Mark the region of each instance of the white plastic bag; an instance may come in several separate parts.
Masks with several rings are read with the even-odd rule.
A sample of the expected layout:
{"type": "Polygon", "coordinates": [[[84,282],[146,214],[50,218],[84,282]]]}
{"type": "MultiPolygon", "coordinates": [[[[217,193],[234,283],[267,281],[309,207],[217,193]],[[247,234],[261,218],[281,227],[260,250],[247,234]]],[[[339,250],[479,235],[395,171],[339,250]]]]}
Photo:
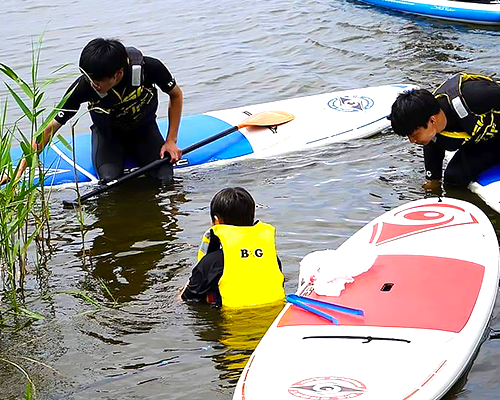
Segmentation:
{"type": "Polygon", "coordinates": [[[340,295],[346,284],[354,282],[354,277],[359,275],[369,270],[375,261],[377,255],[372,252],[363,252],[362,254],[354,249],[350,250],[341,248],[340,250],[330,250],[316,251],[308,254],[301,260],[300,265],[299,282],[301,287],[306,283],[313,283],[315,292],[319,295],[332,296],[336,297],[340,295]]]}

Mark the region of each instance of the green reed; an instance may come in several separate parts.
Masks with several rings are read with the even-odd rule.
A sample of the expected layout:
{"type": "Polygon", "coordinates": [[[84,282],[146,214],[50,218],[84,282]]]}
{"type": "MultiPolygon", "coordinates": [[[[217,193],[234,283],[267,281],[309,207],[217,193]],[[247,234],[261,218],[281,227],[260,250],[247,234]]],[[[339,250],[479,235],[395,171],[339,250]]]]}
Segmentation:
{"type": "Polygon", "coordinates": [[[50,193],[44,185],[45,173],[39,160],[37,151],[32,149],[32,143],[41,143],[45,129],[69,97],[69,93],[54,107],[44,107],[45,89],[62,77],[55,76],[66,64],[53,73],[54,77],[40,82],[38,77],[42,34],[37,44],[32,45],[31,79],[29,84],[6,64],[0,62],[0,71],[9,81],[4,82],[10,96],[21,110],[22,116],[12,123],[8,123],[7,114],[7,99],[1,104],[0,125],[0,176],[7,175],[11,178],[0,190],[0,268],[2,289],[15,313],[23,314],[19,295],[23,295],[23,286],[28,264],[28,250],[31,244],[36,243],[37,266],[45,256],[50,242],[50,228],[48,223],[50,218],[50,193]],[[19,169],[19,160],[11,160],[10,149],[15,137],[19,141],[27,166],[25,173],[19,179],[15,178],[19,169]],[[18,165],[13,168],[13,161],[18,165]],[[38,184],[34,183],[37,177],[38,184]]]}
{"type": "MultiPolygon", "coordinates": [[[[22,319],[29,321],[43,320],[44,316],[26,308],[24,296],[24,283],[29,261],[34,263],[37,268],[43,265],[50,254],[50,188],[45,185],[45,172],[37,151],[32,149],[32,144],[42,142],[45,129],[64,105],[71,92],[67,93],[59,103],[51,107],[44,106],[45,92],[50,85],[67,76],[59,72],[70,64],[64,65],[52,73],[51,78],[40,81],[38,77],[42,35],[37,43],[32,46],[32,62],[30,83],[23,79],[10,67],[0,61],[0,75],[8,79],[5,83],[10,99],[0,99],[0,177],[7,175],[12,178],[0,188],[0,331],[7,326],[7,320],[16,319],[16,331],[22,329],[24,325],[18,321],[22,319]],[[17,139],[27,162],[27,167],[22,177],[17,178],[20,160],[11,160],[11,145],[17,139]],[[12,122],[8,118],[8,102],[14,103],[21,111],[21,116],[12,122]]],[[[24,398],[32,400],[36,398],[36,389],[26,370],[18,363],[0,357],[0,362],[9,364],[25,376],[26,382],[24,398]]],[[[80,207],[75,209],[76,217],[80,227],[83,250],[83,260],[85,268],[85,258],[91,254],[85,250],[85,209],[81,206],[79,189],[77,183],[76,192],[80,207]]],[[[66,294],[82,300],[94,308],[91,312],[101,310],[101,304],[84,291],[67,290],[55,292],[55,294],[66,294]]],[[[112,300],[112,304],[106,306],[115,308],[119,305],[103,281],[100,281],[104,296],[112,300]]],[[[58,135],[58,140],[72,152],[75,158],[75,149],[62,136],[58,135]]],[[[75,126],[79,119],[71,127],[73,142],[74,143],[75,126]]],[[[33,363],[37,360],[27,360],[33,363]]]]}

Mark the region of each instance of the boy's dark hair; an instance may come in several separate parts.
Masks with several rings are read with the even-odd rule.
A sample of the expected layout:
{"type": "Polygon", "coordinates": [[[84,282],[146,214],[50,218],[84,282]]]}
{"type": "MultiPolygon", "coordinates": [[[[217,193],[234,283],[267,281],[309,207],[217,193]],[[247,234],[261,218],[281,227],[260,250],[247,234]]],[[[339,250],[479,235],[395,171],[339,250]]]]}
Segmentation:
{"type": "Polygon", "coordinates": [[[392,105],[391,114],[388,118],[390,119],[392,127],[395,133],[401,136],[410,136],[417,128],[426,128],[431,116],[438,114],[441,109],[438,102],[432,93],[424,89],[415,89],[413,90],[404,92],[400,94],[392,105]]]}
{"type": "Polygon", "coordinates": [[[123,44],[117,40],[110,39],[96,38],[89,42],[82,51],[79,62],[79,65],[92,80],[100,81],[106,78],[110,78],[121,68],[126,68],[128,61],[128,56],[125,48],[123,44]]]}
{"type": "Polygon", "coordinates": [[[233,188],[225,188],[218,192],[213,198],[210,205],[210,213],[213,222],[216,216],[222,219],[224,224],[239,226],[251,226],[254,224],[255,212],[255,202],[250,193],[242,187],[235,187],[233,188]]]}

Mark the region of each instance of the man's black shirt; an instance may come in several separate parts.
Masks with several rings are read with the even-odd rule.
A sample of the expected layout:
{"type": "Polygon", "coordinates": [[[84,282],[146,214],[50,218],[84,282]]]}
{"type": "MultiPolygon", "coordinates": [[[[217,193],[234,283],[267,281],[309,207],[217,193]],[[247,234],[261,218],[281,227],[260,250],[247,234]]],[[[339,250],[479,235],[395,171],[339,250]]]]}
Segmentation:
{"type": "MultiPolygon", "coordinates": [[[[109,95],[101,99],[98,93],[92,87],[84,76],[81,76],[75,80],[66,93],[70,92],[74,87],[74,90],[64,105],[64,111],[60,111],[55,118],[56,121],[63,125],[76,114],[82,104],[88,102],[100,100],[110,109],[114,104],[106,104],[108,97],[110,103],[113,97],[109,95]]],[[[167,93],[175,87],[176,83],[174,78],[165,65],[159,60],[155,58],[144,56],[144,77],[144,86],[151,87],[156,84],[163,92],[167,93]]],[[[123,92],[126,86],[130,82],[128,68],[125,68],[123,78],[113,89],[119,93],[123,92]]]]}

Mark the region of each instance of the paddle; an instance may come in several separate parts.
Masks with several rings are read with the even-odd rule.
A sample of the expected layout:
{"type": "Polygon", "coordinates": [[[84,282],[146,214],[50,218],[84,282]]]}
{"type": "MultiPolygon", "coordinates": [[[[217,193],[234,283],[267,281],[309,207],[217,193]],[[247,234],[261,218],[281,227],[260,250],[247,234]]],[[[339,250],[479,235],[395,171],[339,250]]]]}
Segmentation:
{"type": "Polygon", "coordinates": [[[338,326],[338,320],[332,316],[312,306],[317,306],[343,313],[359,316],[364,316],[364,311],[360,309],[352,308],[333,303],[326,302],[308,297],[292,294],[286,296],[286,301],[300,308],[325,319],[338,326]]]}
{"type": "MultiPolygon", "coordinates": [[[[283,111],[263,111],[248,117],[239,124],[189,146],[182,150],[183,155],[195,150],[207,144],[211,143],[232,133],[242,128],[254,126],[255,127],[277,126],[291,121],[295,118],[293,114],[283,111]]],[[[77,206],[93,196],[100,194],[127,181],[135,178],[170,161],[168,154],[164,159],[160,159],[122,176],[115,180],[109,182],[88,193],[73,201],[69,201],[63,200],[63,204],[64,208],[68,208],[77,206]]]]}

